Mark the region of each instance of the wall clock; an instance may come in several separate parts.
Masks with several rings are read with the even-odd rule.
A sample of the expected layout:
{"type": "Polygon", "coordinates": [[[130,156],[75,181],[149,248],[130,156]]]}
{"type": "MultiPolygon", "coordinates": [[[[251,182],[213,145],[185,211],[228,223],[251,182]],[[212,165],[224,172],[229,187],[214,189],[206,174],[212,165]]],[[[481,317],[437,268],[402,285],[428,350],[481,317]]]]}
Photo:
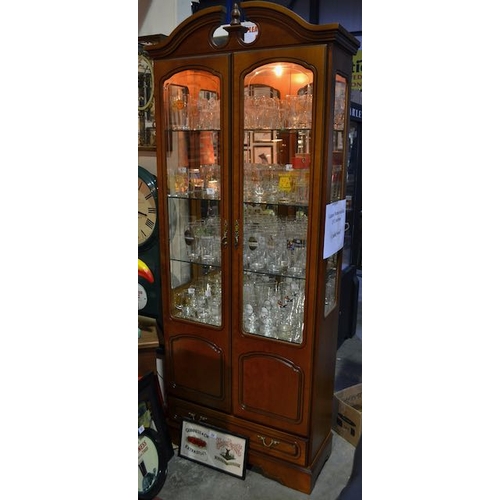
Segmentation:
{"type": "Polygon", "coordinates": [[[159,254],[158,197],[156,177],[144,168],[139,165],[138,170],[138,251],[139,263],[138,267],[139,297],[138,310],[141,315],[154,318],[162,328],[161,299],[160,262],[159,254]]]}
{"type": "Polygon", "coordinates": [[[138,496],[139,500],[150,500],[156,497],[166,479],[168,468],[168,463],[175,454],[163,411],[163,401],[157,375],[151,371],[138,379],[138,496]]]}
{"type": "Polygon", "coordinates": [[[144,247],[155,235],[157,227],[157,195],[156,180],[154,176],[142,167],[139,166],[138,183],[138,241],[139,247],[144,247]]]}
{"type": "Polygon", "coordinates": [[[152,429],[146,429],[138,436],[138,496],[139,500],[152,500],[162,488],[166,479],[168,468],[168,461],[165,454],[164,445],[159,437],[158,433],[152,429]]]}

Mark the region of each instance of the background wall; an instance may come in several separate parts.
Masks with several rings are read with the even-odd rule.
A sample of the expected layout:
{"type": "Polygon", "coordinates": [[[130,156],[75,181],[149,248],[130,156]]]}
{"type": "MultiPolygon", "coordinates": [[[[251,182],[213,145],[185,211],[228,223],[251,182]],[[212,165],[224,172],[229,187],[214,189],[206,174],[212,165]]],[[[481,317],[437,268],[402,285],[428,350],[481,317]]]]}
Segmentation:
{"type": "MultiPolygon", "coordinates": [[[[188,0],[139,0],[138,17],[138,30],[139,36],[151,35],[160,33],[167,35],[181,22],[192,14],[191,3],[198,3],[203,7],[228,3],[224,0],[199,0],[195,2],[188,0]]],[[[311,22],[311,5],[315,5],[318,11],[319,24],[338,22],[355,35],[361,42],[362,20],[362,0],[274,0],[270,3],[283,5],[299,15],[307,21],[311,22]]]]}
{"type": "Polygon", "coordinates": [[[191,15],[191,0],[139,0],[138,5],[138,36],[142,36],[158,34],[170,34],[173,29],[185,19],[191,15]]]}

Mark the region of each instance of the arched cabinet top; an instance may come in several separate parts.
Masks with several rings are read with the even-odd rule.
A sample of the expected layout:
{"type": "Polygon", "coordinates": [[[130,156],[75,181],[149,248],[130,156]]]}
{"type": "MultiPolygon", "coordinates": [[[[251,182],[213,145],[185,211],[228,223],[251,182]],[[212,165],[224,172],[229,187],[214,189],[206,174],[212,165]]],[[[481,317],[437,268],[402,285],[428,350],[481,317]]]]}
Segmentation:
{"type": "Polygon", "coordinates": [[[172,33],[159,43],[146,48],[152,59],[160,59],[192,55],[192,48],[196,46],[198,55],[211,55],[245,50],[294,46],[298,44],[333,43],[354,56],[360,45],[359,41],[338,23],[317,25],[311,24],[284,6],[262,1],[247,1],[240,4],[235,3],[227,21],[227,12],[225,6],[215,6],[201,10],[186,19],[174,29],[172,33]],[[244,34],[247,30],[247,22],[256,25],[257,33],[255,40],[249,43],[244,41],[244,34]],[[227,33],[227,39],[221,43],[214,42],[214,32],[222,29],[227,33]]]}

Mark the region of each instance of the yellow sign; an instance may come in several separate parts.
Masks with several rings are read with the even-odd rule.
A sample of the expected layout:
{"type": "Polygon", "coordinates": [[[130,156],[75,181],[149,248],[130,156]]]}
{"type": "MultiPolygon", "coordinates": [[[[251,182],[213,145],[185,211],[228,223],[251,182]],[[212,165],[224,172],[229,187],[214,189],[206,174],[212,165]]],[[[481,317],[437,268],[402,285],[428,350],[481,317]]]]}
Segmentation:
{"type": "Polygon", "coordinates": [[[362,90],[362,50],[359,50],[355,56],[353,56],[352,80],[351,88],[354,90],[362,90]]]}
{"type": "Polygon", "coordinates": [[[292,180],[291,173],[281,174],[280,172],[279,177],[279,179],[278,190],[286,192],[291,192],[292,188],[292,180]]]}

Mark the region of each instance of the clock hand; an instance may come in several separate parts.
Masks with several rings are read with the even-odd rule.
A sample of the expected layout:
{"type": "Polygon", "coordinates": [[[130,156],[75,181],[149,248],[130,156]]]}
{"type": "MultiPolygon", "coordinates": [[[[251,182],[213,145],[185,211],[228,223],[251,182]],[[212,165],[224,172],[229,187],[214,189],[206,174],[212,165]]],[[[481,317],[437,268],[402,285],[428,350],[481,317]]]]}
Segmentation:
{"type": "Polygon", "coordinates": [[[140,211],[138,211],[138,215],[139,214],[143,216],[147,216],[147,214],[140,211]]]}

